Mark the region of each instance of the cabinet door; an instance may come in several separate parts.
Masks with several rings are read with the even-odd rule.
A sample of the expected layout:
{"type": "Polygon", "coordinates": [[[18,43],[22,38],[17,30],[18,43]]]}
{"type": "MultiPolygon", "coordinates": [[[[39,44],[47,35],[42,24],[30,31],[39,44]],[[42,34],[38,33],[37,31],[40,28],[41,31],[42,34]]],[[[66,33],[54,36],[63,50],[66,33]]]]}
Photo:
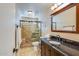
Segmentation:
{"type": "Polygon", "coordinates": [[[63,54],[56,50],[54,50],[54,55],[57,56],[65,56],[63,54]]]}
{"type": "Polygon", "coordinates": [[[51,56],[54,56],[55,53],[53,52],[56,50],[51,47],[51,56]]]}
{"type": "Polygon", "coordinates": [[[41,42],[41,55],[44,56],[46,55],[46,49],[45,51],[46,46],[45,48],[45,44],[42,40],[41,42]]]}
{"type": "Polygon", "coordinates": [[[44,56],[65,56],[63,54],[53,48],[49,45],[45,43],[42,41],[41,42],[41,55],[44,56]]]}
{"type": "Polygon", "coordinates": [[[51,56],[51,47],[50,46],[46,44],[46,56],[51,56]]]}

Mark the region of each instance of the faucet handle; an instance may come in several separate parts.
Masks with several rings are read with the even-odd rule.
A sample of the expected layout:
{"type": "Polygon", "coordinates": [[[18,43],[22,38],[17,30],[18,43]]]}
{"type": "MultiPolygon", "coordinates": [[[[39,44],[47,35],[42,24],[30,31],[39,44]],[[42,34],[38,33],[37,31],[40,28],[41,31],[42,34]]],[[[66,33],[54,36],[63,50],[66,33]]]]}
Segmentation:
{"type": "Polygon", "coordinates": [[[60,35],[57,35],[57,37],[60,37],[60,35]]]}

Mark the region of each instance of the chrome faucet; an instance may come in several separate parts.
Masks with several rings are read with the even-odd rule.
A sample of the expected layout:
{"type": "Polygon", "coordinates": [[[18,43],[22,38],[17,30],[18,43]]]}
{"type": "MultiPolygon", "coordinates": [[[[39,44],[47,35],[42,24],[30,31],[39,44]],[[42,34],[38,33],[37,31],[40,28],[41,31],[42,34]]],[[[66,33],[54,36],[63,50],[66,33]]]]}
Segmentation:
{"type": "Polygon", "coordinates": [[[63,41],[60,36],[61,35],[57,35],[58,38],[57,38],[60,43],[61,43],[62,45],[63,41]]]}
{"type": "Polygon", "coordinates": [[[61,35],[57,35],[57,38],[59,42],[61,41],[60,36],[61,35]]]}

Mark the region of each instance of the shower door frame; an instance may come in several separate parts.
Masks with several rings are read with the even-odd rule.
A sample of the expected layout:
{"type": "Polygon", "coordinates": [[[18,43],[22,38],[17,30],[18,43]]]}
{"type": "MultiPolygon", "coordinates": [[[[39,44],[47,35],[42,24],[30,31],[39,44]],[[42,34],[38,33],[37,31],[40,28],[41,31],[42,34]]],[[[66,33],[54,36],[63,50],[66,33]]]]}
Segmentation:
{"type": "Polygon", "coordinates": [[[42,35],[42,21],[30,21],[24,20],[20,20],[19,24],[20,23],[19,25],[15,24],[15,48],[13,48],[13,53],[15,54],[15,57],[18,50],[17,45],[18,44],[17,41],[18,40],[17,37],[17,30],[19,26],[21,29],[21,22],[31,22],[40,23],[40,38],[42,35]],[[14,53],[14,52],[15,52],[16,53],[14,53]]]}

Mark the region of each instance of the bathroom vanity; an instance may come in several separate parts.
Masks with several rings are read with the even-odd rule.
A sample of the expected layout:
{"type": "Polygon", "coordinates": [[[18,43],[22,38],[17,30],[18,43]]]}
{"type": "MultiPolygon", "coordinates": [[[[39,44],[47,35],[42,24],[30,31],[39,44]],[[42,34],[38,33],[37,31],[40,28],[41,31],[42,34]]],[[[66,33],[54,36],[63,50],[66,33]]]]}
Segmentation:
{"type": "Polygon", "coordinates": [[[52,36],[49,41],[47,38],[42,38],[41,41],[41,55],[44,56],[79,56],[79,42],[73,41],[68,39],[56,37],[57,36],[52,36]]]}
{"type": "Polygon", "coordinates": [[[53,45],[52,47],[49,42],[41,41],[41,55],[44,56],[64,56],[64,54],[56,49],[53,45]]]}

